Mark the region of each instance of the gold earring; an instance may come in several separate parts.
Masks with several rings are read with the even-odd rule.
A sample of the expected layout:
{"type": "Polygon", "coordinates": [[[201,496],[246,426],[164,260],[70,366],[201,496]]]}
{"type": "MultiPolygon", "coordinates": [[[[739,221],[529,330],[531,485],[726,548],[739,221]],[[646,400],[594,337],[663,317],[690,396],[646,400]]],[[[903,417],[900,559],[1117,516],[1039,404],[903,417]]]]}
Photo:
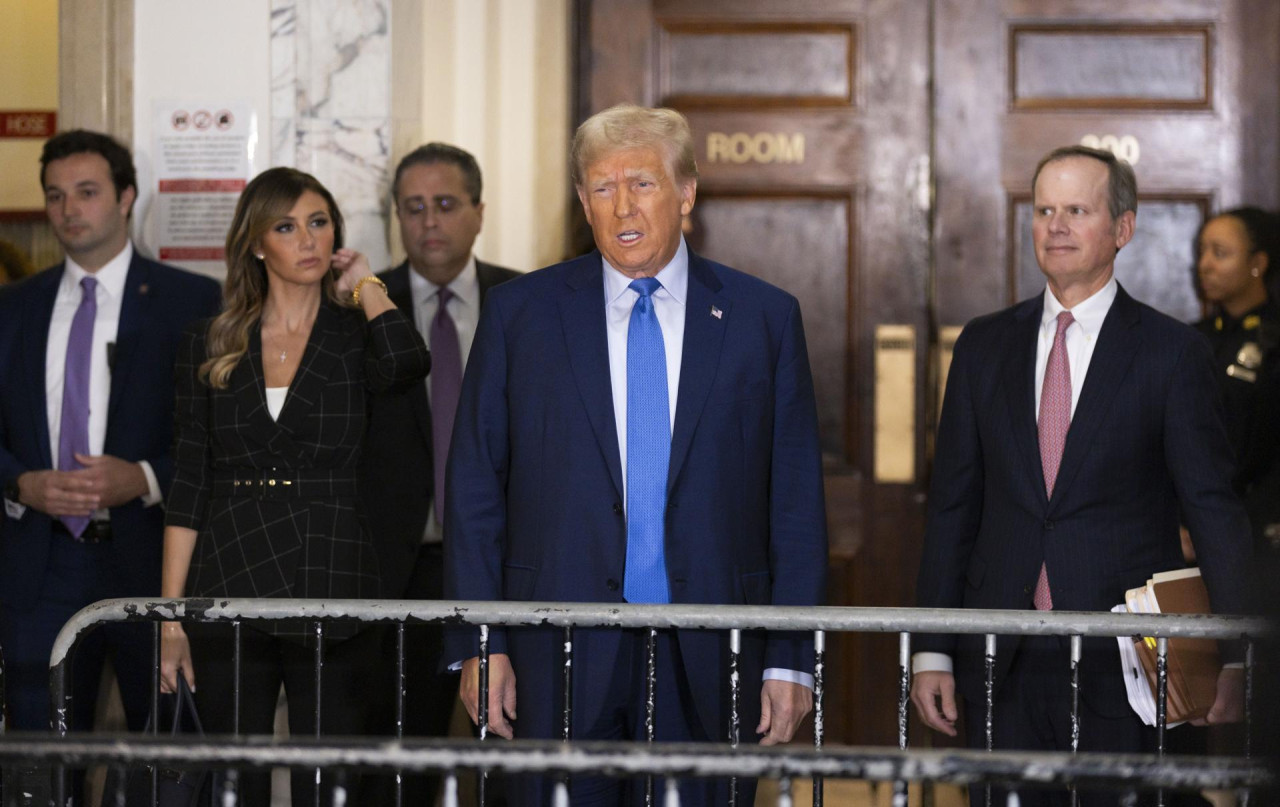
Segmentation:
{"type": "Polygon", "coordinates": [[[264,260],[264,254],[256,254],[256,258],[260,261],[264,260]]]}
{"type": "Polygon", "coordinates": [[[1260,276],[1260,268],[1256,266],[1251,269],[1251,275],[1256,278],[1260,276]]]}

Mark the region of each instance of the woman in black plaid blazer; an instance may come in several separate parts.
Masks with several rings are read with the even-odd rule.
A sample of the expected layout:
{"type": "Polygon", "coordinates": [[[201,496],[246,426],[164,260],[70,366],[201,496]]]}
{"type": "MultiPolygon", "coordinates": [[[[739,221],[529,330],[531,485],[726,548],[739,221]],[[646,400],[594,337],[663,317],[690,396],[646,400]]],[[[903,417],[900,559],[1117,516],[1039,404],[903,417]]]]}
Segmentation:
{"type": "MultiPolygon", "coordinates": [[[[331,194],[310,175],[288,168],[274,168],[250,181],[239,201],[227,243],[228,272],[223,313],[189,328],[178,351],[175,429],[175,478],[168,494],[162,584],[164,597],[378,597],[379,580],[375,552],[358,510],[356,475],[370,394],[420,384],[429,369],[429,353],[411,321],[394,307],[363,256],[342,248],[342,219],[331,194]]],[[[243,629],[240,733],[271,734],[278,687],[283,683],[288,697],[291,731],[296,737],[315,734],[315,675],[305,627],[279,625],[266,630],[243,629]]],[[[212,626],[190,625],[191,643],[176,621],[162,628],[162,682],[172,692],[179,668],[194,687],[206,732],[232,732],[231,635],[212,626]]],[[[354,662],[372,650],[354,630],[327,629],[321,723],[326,734],[360,734],[363,729],[361,685],[354,662]]],[[[267,774],[241,776],[241,804],[266,804],[270,794],[267,774]]],[[[310,776],[294,776],[294,804],[311,803],[310,776]]]]}

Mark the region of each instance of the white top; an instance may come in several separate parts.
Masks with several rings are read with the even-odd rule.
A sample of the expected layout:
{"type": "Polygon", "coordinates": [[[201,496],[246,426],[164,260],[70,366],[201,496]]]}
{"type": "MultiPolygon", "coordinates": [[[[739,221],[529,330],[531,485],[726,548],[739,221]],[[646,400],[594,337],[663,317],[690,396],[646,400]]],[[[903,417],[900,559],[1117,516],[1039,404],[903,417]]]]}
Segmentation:
{"type": "Polygon", "coordinates": [[[288,389],[287,385],[280,387],[266,387],[265,392],[266,402],[269,413],[273,420],[277,420],[286,400],[288,389]]]}

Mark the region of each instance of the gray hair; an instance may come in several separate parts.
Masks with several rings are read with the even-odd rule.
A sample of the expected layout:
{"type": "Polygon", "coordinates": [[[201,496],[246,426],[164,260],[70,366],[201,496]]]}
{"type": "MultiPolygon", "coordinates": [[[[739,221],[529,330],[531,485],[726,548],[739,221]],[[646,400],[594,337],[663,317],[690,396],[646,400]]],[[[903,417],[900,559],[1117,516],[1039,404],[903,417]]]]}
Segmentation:
{"type": "Polygon", "coordinates": [[[647,147],[656,149],[663,154],[669,172],[676,181],[683,182],[698,179],[698,173],[692,135],[687,119],[680,113],[670,108],[648,108],[627,104],[619,104],[592,116],[579,126],[572,141],[571,160],[574,185],[580,188],[584,186],[587,167],[607,153],[622,149],[647,147]]]}
{"type": "Polygon", "coordinates": [[[1137,204],[1137,184],[1134,170],[1128,162],[1118,158],[1111,151],[1093,148],[1081,145],[1071,145],[1055,149],[1042,158],[1036,167],[1032,182],[1033,196],[1036,182],[1043,168],[1050,163],[1074,157],[1082,157],[1097,160],[1107,166],[1109,174],[1108,203],[1110,214],[1113,221],[1118,219],[1126,212],[1136,212],[1137,204]]]}

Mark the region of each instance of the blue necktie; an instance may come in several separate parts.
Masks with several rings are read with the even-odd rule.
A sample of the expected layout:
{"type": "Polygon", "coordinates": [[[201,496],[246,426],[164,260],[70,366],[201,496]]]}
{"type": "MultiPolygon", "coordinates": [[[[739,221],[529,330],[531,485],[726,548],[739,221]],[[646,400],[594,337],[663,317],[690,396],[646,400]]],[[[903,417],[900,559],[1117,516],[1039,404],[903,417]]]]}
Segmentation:
{"type": "Polygon", "coordinates": [[[629,287],[640,295],[631,312],[627,343],[627,550],[623,597],[630,603],[670,603],[664,551],[664,521],[671,436],[665,348],[651,295],[662,286],[654,277],[633,280],[629,287]]]}

